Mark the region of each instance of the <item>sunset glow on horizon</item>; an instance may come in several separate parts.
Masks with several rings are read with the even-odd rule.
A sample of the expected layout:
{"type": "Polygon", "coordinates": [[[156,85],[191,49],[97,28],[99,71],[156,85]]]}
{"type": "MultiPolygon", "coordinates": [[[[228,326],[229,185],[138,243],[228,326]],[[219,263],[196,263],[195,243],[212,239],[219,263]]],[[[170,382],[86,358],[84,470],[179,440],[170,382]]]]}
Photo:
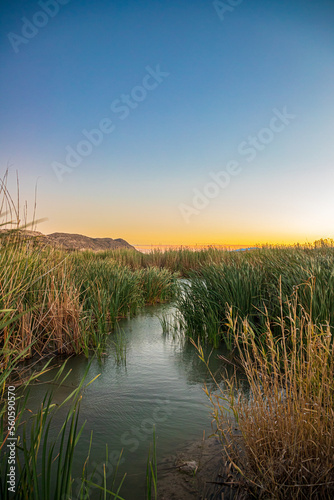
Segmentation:
{"type": "Polygon", "coordinates": [[[36,228],[43,233],[66,232],[95,237],[123,238],[133,245],[175,245],[180,246],[288,244],[309,243],[321,238],[334,238],[333,170],[334,90],[334,3],[328,0],[312,3],[302,1],[242,2],[224,12],[218,8],[219,2],[135,1],[59,2],[52,16],[42,2],[17,1],[2,6],[2,41],[0,55],[3,72],[1,83],[1,173],[9,166],[9,187],[15,198],[16,169],[19,173],[21,201],[28,200],[28,218],[32,216],[35,187],[37,183],[37,218],[47,219],[36,228]]]}

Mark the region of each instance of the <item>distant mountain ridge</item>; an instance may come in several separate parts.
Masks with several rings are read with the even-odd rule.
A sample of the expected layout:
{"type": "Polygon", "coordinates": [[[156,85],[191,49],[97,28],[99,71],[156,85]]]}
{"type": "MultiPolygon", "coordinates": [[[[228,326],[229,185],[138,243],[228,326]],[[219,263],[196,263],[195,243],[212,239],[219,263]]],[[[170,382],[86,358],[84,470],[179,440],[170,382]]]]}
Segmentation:
{"type": "Polygon", "coordinates": [[[78,234],[64,233],[53,233],[46,236],[49,241],[61,246],[64,248],[74,250],[90,250],[97,251],[126,248],[129,249],[134,249],[134,247],[128,243],[128,242],[121,238],[111,239],[113,238],[94,238],[78,234]]]}
{"type": "MultiPolygon", "coordinates": [[[[37,231],[23,230],[19,230],[20,237],[29,238],[36,238],[43,244],[61,247],[67,250],[77,250],[81,251],[84,250],[101,251],[117,249],[136,249],[125,240],[121,238],[111,239],[113,238],[94,238],[78,234],[64,233],[57,232],[47,235],[37,231]]],[[[1,233],[8,232],[7,230],[0,230],[1,233]]]]}

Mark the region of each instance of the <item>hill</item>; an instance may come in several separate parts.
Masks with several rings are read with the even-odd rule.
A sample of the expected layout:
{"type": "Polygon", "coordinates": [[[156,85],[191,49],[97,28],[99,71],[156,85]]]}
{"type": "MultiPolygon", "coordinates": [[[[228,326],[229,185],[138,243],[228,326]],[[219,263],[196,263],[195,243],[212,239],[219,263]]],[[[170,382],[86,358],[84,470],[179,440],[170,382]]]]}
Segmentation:
{"type": "MultiPolygon", "coordinates": [[[[79,234],[63,233],[54,233],[47,235],[45,235],[37,231],[20,230],[19,235],[25,238],[36,238],[43,244],[49,244],[53,246],[61,247],[67,250],[85,250],[100,251],[118,249],[133,249],[135,248],[123,239],[119,238],[115,239],[109,238],[93,238],[79,234]]],[[[7,232],[6,230],[1,230],[2,233],[7,232]]]]}
{"type": "Polygon", "coordinates": [[[99,251],[124,248],[130,249],[134,249],[134,247],[124,240],[119,238],[118,239],[106,238],[93,238],[78,234],[62,233],[53,233],[46,236],[50,242],[63,247],[70,250],[88,250],[99,251]]]}

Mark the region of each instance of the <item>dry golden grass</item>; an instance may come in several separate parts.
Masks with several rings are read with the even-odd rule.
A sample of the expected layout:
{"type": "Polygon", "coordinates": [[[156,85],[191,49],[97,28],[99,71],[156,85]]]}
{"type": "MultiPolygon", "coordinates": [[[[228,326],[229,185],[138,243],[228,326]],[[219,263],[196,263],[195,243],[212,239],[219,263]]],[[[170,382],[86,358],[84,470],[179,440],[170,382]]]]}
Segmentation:
{"type": "Polygon", "coordinates": [[[265,333],[259,344],[257,336],[246,318],[241,325],[230,316],[229,323],[234,332],[240,363],[249,385],[250,391],[248,395],[240,391],[236,392],[230,381],[226,380],[231,390],[225,398],[210,395],[218,428],[231,464],[244,482],[246,487],[257,498],[284,499],[334,499],[334,358],[333,335],[329,325],[317,325],[299,303],[296,291],[288,304],[289,315],[276,319],[282,331],[280,338],[274,337],[268,317],[265,333]],[[234,413],[235,422],[226,429],[226,411],[224,407],[227,398],[234,413]]]}

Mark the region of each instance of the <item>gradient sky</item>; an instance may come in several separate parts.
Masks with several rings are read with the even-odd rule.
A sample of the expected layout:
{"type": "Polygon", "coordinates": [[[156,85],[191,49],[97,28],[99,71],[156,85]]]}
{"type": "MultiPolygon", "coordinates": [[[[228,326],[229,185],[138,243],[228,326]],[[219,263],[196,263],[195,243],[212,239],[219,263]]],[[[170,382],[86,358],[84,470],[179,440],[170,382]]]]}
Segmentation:
{"type": "Polygon", "coordinates": [[[281,0],[267,2],[252,0],[217,2],[207,1],[82,0],[36,1],[2,0],[1,5],[1,144],[0,163],[2,172],[10,165],[10,187],[14,190],[15,171],[19,171],[21,196],[32,208],[36,182],[38,187],[38,217],[48,218],[37,228],[43,232],[73,232],[95,237],[122,237],[134,244],[226,244],[285,243],[312,241],[321,237],[334,237],[334,163],[334,1],[281,0]],[[101,134],[101,143],[79,150],[89,152],[74,169],[66,162],[66,147],[75,149],[84,138],[83,131],[95,129],[103,122],[110,132],[101,134]],[[234,166],[233,176],[218,186],[210,176],[231,169],[231,161],[234,166]],[[139,98],[120,108],[120,101],[132,93],[139,98]],[[146,76],[159,66],[163,77],[146,76]],[[286,114],[291,117],[273,121],[277,113],[286,114]],[[60,174],[60,163],[68,170],[60,174]],[[143,80],[151,88],[143,90],[143,80]]]}

